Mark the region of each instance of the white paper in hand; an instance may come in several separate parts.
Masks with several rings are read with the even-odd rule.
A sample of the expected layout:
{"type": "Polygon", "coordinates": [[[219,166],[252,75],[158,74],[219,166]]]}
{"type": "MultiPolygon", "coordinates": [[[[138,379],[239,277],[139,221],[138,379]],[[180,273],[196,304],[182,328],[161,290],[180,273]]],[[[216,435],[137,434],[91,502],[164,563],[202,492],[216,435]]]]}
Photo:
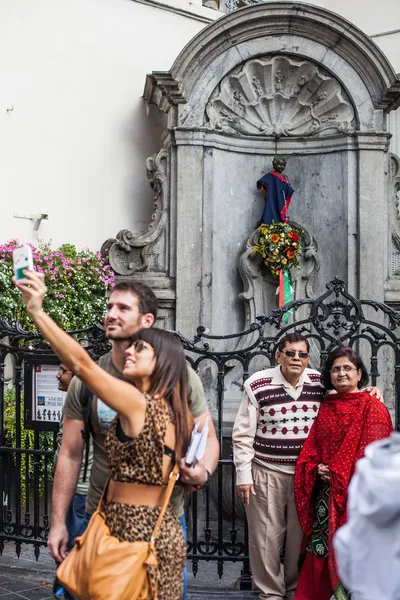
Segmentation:
{"type": "Polygon", "coordinates": [[[208,418],[207,419],[203,426],[200,436],[199,444],[198,444],[195,456],[196,462],[201,460],[204,456],[206,451],[207,440],[209,431],[208,418]]]}
{"type": "Polygon", "coordinates": [[[209,429],[208,422],[208,417],[204,424],[201,432],[198,431],[199,423],[196,424],[192,432],[191,436],[191,440],[186,454],[185,461],[188,466],[194,466],[196,462],[200,460],[204,457],[209,429]]]}

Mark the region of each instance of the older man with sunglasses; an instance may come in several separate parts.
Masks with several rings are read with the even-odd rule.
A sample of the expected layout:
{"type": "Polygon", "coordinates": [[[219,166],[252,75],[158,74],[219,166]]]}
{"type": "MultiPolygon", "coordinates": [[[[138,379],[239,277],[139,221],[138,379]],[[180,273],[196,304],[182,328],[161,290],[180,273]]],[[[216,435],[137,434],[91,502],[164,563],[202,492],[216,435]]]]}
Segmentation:
{"type": "Polygon", "coordinates": [[[246,380],[244,396],[233,429],[233,438],[238,494],[245,506],[249,529],[250,562],[253,579],[260,591],[260,600],[293,600],[298,578],[298,561],[303,534],[298,521],[294,500],[293,483],[296,460],[318,412],[320,403],[325,394],[318,371],[307,368],[309,360],[309,342],[298,333],[292,333],[283,338],[278,345],[276,357],[279,366],[255,373],[246,380]],[[286,546],[283,570],[280,561],[280,555],[286,536],[286,546]]]}

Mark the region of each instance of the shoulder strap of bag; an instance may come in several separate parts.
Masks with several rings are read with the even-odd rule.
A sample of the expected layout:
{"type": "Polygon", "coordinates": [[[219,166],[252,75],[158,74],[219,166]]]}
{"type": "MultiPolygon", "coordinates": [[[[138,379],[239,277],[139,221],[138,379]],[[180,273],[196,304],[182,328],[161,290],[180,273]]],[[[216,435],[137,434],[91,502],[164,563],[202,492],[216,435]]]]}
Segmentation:
{"type": "Polygon", "coordinates": [[[103,507],[103,502],[107,495],[107,492],[111,478],[111,475],[109,475],[104,486],[96,511],[97,512],[101,512],[103,507]]]}
{"type": "Polygon", "coordinates": [[[152,534],[151,541],[154,543],[158,535],[164,516],[170,500],[170,498],[176,482],[179,476],[179,465],[177,462],[170,474],[168,483],[167,487],[165,491],[163,502],[160,513],[155,526],[152,534]]]}
{"type": "Polygon", "coordinates": [[[80,392],[80,401],[82,410],[82,414],[84,423],[84,428],[81,432],[83,439],[85,443],[85,454],[84,465],[83,482],[86,482],[87,476],[89,459],[90,449],[91,427],[91,418],[92,402],[93,394],[86,385],[82,381],[80,392]]]}

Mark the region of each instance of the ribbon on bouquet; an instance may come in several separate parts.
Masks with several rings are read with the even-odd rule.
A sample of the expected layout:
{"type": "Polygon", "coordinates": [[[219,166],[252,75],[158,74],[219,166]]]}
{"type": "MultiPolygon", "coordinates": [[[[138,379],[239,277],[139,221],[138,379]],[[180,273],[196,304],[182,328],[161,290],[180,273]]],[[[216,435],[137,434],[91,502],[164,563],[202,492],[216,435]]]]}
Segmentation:
{"type": "MultiPolygon", "coordinates": [[[[292,301],[293,300],[291,283],[290,279],[290,275],[289,270],[285,269],[280,271],[279,278],[279,307],[280,307],[292,301]]],[[[293,314],[293,308],[283,315],[282,322],[285,324],[287,324],[289,320],[289,314],[293,314]]]]}

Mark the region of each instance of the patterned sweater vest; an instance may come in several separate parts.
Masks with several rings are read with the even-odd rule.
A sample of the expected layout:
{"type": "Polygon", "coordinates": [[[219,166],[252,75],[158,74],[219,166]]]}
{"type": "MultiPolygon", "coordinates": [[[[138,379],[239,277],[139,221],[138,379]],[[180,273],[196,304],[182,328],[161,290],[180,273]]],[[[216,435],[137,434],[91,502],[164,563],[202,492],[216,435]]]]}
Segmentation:
{"type": "Polygon", "coordinates": [[[300,452],[318,412],[320,403],[324,397],[325,391],[320,381],[319,374],[309,374],[308,378],[311,383],[305,382],[300,397],[296,401],[289,395],[283,386],[277,385],[272,385],[272,378],[267,377],[254,380],[249,386],[257,402],[259,409],[259,415],[256,434],[254,442],[255,459],[268,464],[279,466],[295,466],[300,452]]]}

